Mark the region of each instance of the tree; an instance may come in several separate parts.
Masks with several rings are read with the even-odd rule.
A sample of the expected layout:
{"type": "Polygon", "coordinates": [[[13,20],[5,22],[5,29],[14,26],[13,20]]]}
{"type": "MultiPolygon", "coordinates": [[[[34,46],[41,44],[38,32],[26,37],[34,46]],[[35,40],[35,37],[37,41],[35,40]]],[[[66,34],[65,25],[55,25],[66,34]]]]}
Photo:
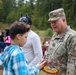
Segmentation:
{"type": "Polygon", "coordinates": [[[63,1],[59,0],[37,0],[35,5],[35,9],[34,9],[32,17],[34,22],[35,27],[37,27],[39,29],[46,29],[50,26],[48,26],[48,21],[47,23],[49,16],[48,18],[48,13],[54,9],[58,8],[62,6],[61,3],[63,1]]]}
{"type": "Polygon", "coordinates": [[[17,20],[19,20],[19,14],[15,11],[11,11],[7,17],[6,21],[8,22],[6,23],[11,23],[17,20]]]}
{"type": "Polygon", "coordinates": [[[76,15],[75,13],[75,10],[74,9],[76,8],[74,7],[75,5],[74,3],[76,2],[76,1],[75,2],[73,2],[73,0],[62,0],[62,6],[64,9],[66,14],[67,22],[73,29],[74,25],[73,25],[74,23],[73,23],[74,22],[75,16],[76,15]],[[73,4],[74,4],[74,5],[73,4]]]}
{"type": "Polygon", "coordinates": [[[4,14],[5,16],[3,5],[2,1],[0,0],[0,22],[4,22],[4,14]]]}
{"type": "Polygon", "coordinates": [[[16,8],[16,1],[14,0],[2,0],[3,4],[3,5],[4,10],[5,14],[4,18],[5,17],[4,19],[6,23],[6,19],[8,15],[12,10],[16,8]]]}
{"type": "Polygon", "coordinates": [[[19,7],[24,5],[24,0],[17,0],[18,4],[19,7]]]}

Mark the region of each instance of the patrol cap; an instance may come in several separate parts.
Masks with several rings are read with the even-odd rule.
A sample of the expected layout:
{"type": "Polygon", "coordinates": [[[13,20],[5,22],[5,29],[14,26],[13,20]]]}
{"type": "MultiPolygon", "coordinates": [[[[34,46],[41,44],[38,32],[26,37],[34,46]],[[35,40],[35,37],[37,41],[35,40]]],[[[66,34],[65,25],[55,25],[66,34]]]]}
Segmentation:
{"type": "Polygon", "coordinates": [[[54,10],[50,12],[49,13],[49,17],[48,21],[55,21],[62,17],[65,17],[64,9],[63,8],[59,8],[59,9],[54,10]]]}

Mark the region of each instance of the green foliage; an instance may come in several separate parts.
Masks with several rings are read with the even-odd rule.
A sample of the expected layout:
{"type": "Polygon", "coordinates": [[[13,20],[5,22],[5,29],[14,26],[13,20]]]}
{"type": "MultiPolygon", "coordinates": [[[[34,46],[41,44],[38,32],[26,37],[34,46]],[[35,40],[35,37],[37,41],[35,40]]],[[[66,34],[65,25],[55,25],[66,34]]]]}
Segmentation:
{"type": "Polygon", "coordinates": [[[45,32],[46,34],[46,30],[36,30],[35,32],[41,37],[46,37],[45,32]]]}
{"type": "Polygon", "coordinates": [[[18,0],[18,6],[23,6],[24,4],[24,0],[18,0]]]}
{"type": "Polygon", "coordinates": [[[74,12],[76,12],[75,8],[76,4],[76,0],[62,0],[62,6],[65,10],[67,21],[67,22],[73,29],[74,25],[74,23],[75,19],[74,21],[76,13],[74,12]]]}
{"type": "Polygon", "coordinates": [[[6,19],[8,15],[11,11],[15,9],[16,5],[16,4],[15,0],[2,0],[3,3],[4,13],[5,11],[4,20],[6,23],[6,19]]]}
{"type": "Polygon", "coordinates": [[[3,2],[0,0],[0,22],[4,22],[4,16],[5,12],[4,14],[3,2]]]}
{"type": "Polygon", "coordinates": [[[7,16],[7,20],[5,20],[9,23],[11,23],[18,19],[19,17],[18,13],[14,11],[13,11],[7,16]]]}
{"type": "Polygon", "coordinates": [[[48,28],[46,32],[46,36],[51,37],[53,34],[53,32],[51,28],[48,28]]]}
{"type": "Polygon", "coordinates": [[[31,28],[31,29],[35,31],[37,31],[38,30],[33,24],[31,28]]]}
{"type": "Polygon", "coordinates": [[[44,30],[49,28],[49,23],[47,22],[48,18],[49,18],[48,13],[54,9],[61,8],[62,6],[65,10],[67,21],[67,22],[72,28],[76,27],[75,24],[76,17],[75,19],[76,15],[76,9],[75,11],[76,4],[76,0],[30,0],[25,2],[27,3],[23,3],[24,0],[0,0],[0,22],[5,22],[10,23],[14,21],[19,19],[20,18],[20,14],[23,14],[25,16],[27,12],[32,19],[33,23],[33,24],[36,29],[44,30]]]}
{"type": "Polygon", "coordinates": [[[72,23],[74,30],[76,27],[76,16],[73,23],[73,25],[72,23]]]}

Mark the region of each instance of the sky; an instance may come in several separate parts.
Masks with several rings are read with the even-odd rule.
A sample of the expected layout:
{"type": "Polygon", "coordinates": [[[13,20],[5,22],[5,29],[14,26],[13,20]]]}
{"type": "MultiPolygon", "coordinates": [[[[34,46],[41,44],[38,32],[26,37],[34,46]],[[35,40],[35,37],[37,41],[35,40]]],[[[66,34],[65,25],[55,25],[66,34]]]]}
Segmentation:
{"type": "Polygon", "coordinates": [[[26,1],[30,1],[28,0],[24,0],[24,4],[26,1]]]}

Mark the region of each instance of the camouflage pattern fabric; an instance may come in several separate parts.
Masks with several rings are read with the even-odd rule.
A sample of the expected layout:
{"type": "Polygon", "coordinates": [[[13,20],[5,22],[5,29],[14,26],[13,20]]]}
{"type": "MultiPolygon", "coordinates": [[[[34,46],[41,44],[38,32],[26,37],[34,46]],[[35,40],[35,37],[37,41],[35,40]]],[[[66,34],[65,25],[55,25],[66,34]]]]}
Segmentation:
{"type": "Polygon", "coordinates": [[[51,39],[49,47],[47,51],[47,58],[46,56],[47,60],[50,60],[51,61],[50,66],[51,68],[55,68],[59,69],[59,71],[58,75],[76,75],[76,32],[69,28],[67,28],[69,29],[60,34],[55,34],[51,39]]]}

